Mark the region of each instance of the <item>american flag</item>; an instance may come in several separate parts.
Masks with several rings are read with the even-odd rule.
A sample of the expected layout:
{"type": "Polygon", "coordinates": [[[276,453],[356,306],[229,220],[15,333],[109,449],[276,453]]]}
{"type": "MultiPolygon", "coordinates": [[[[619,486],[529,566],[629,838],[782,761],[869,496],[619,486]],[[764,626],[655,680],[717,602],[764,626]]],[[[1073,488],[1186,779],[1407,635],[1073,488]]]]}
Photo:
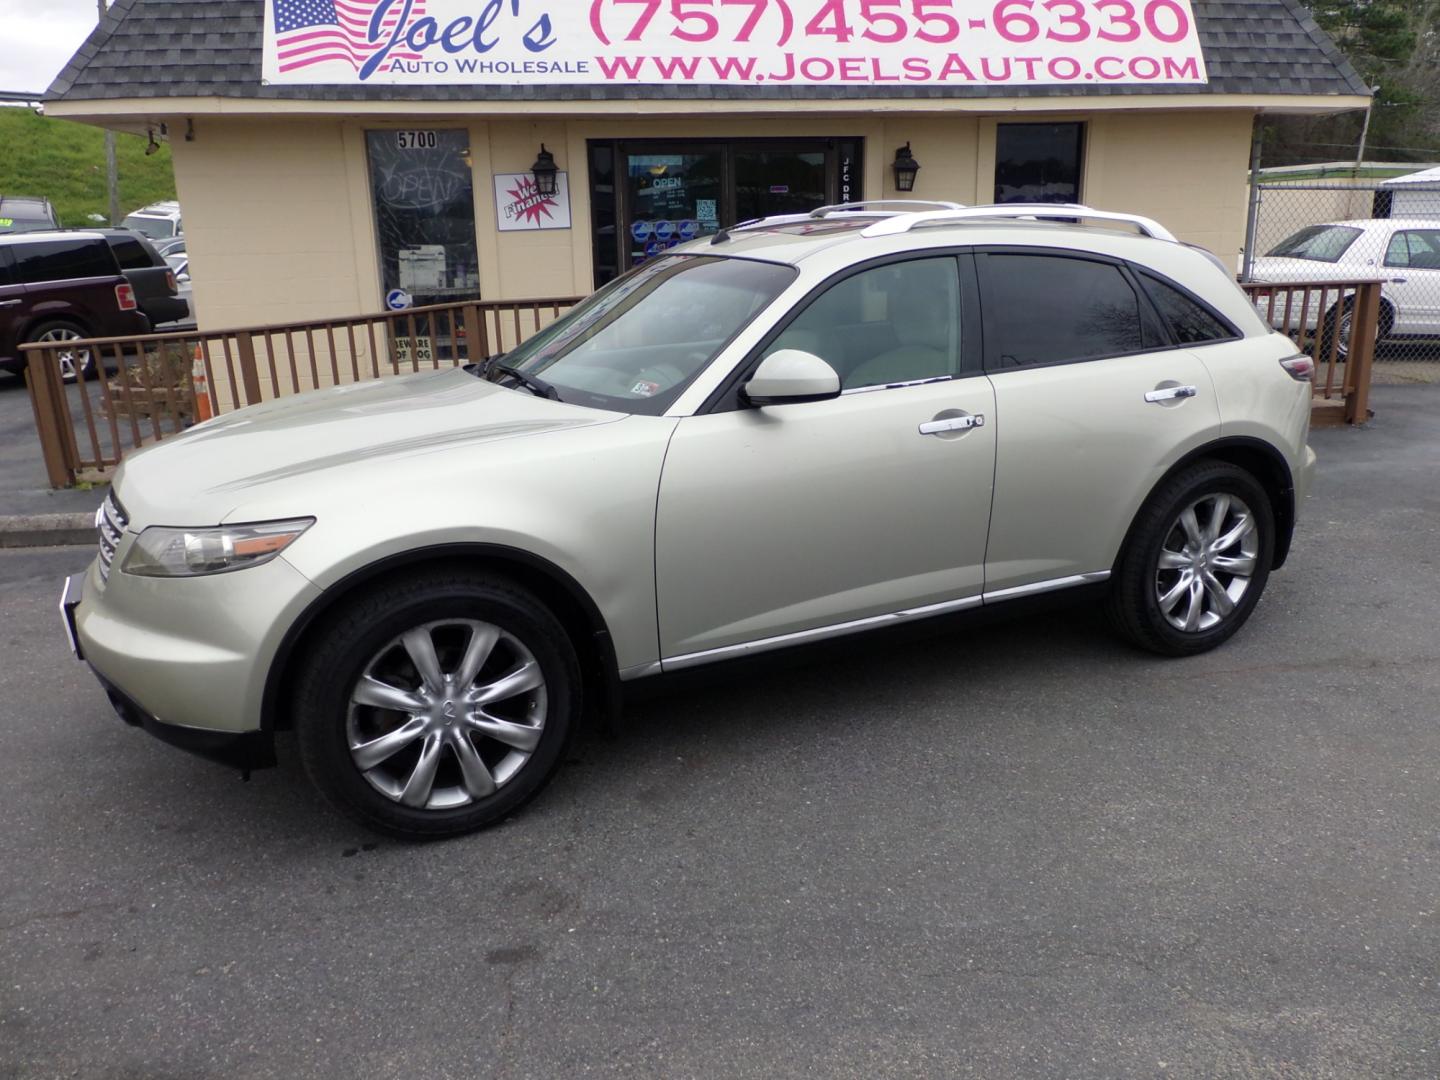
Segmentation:
{"type": "MultiPolygon", "coordinates": [[[[383,0],[273,0],[275,33],[280,73],[328,61],[348,62],[357,72],[371,55],[391,39],[403,3],[392,4],[381,24],[375,43],[368,40],[369,25],[375,9],[383,0]]],[[[395,50],[390,53],[381,68],[385,70],[394,59],[420,60],[418,53],[395,50]]],[[[415,0],[406,27],[424,14],[425,0],[415,0]]]]}

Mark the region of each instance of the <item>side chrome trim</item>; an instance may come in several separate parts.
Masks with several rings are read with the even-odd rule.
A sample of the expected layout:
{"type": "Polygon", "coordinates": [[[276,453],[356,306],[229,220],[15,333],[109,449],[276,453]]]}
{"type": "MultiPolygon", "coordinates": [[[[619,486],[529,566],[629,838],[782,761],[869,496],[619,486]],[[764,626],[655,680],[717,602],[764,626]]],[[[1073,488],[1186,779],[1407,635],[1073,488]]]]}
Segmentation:
{"type": "Polygon", "coordinates": [[[1104,582],[1110,578],[1112,571],[1104,570],[1045,580],[983,594],[985,603],[989,603],[1019,598],[1082,585],[1104,582]]]}
{"type": "Polygon", "coordinates": [[[667,658],[662,661],[664,671],[671,672],[744,655],[751,655],[799,644],[815,642],[903,621],[978,607],[983,603],[980,594],[970,597],[829,625],[667,658]]]}
{"type": "Polygon", "coordinates": [[[617,674],[620,681],[629,681],[659,674],[662,670],[661,661],[653,661],[621,669],[617,674]]]}
{"type": "Polygon", "coordinates": [[[951,375],[938,376],[904,381],[870,385],[845,389],[840,392],[842,397],[879,391],[958,381],[957,376],[951,375]]]}
{"type": "Polygon", "coordinates": [[[832,638],[877,628],[884,625],[975,608],[985,604],[1020,598],[1108,580],[1112,571],[1103,570],[1041,581],[978,595],[756,640],[667,658],[660,662],[639,665],[622,670],[619,677],[623,681],[695,667],[714,662],[832,638]]]}

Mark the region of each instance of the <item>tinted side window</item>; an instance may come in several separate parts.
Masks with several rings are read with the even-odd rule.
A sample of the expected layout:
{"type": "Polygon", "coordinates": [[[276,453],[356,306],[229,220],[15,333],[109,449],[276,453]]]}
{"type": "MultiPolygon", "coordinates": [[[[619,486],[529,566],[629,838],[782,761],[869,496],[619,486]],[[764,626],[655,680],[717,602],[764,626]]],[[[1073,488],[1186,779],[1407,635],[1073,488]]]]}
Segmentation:
{"type": "Polygon", "coordinates": [[[103,240],[67,239],[39,243],[15,245],[11,250],[15,258],[18,279],[28,284],[91,277],[117,275],[117,264],[107,243],[103,240]]]}
{"type": "Polygon", "coordinates": [[[1191,344],[1230,339],[1238,336],[1235,330],[1223,322],[1195,300],[1161,278],[1142,271],[1140,275],[1146,289],[1164,321],[1171,329],[1178,343],[1191,344]]]}
{"type": "Polygon", "coordinates": [[[1053,255],[991,253],[979,259],[983,273],[987,348],[992,366],[1003,369],[1038,366],[1135,352],[1160,345],[1160,340],[1143,315],[1139,299],[1123,272],[1113,264],[1053,255]]]}
{"type": "Polygon", "coordinates": [[[1407,230],[1396,232],[1387,248],[1385,262],[1387,266],[1413,267],[1425,269],[1440,269],[1440,229],[1428,230],[1407,230]]]}
{"type": "Polygon", "coordinates": [[[122,269],[134,269],[150,267],[156,264],[149,251],[141,241],[136,238],[127,236],[113,236],[108,239],[112,249],[122,269]]]}
{"type": "Polygon", "coordinates": [[[815,354],[830,363],[840,375],[843,390],[955,376],[959,370],[959,282],[955,258],[947,256],[887,264],[856,273],[838,282],[809,304],[766,351],[767,355],[782,349],[798,349],[815,354]]]}

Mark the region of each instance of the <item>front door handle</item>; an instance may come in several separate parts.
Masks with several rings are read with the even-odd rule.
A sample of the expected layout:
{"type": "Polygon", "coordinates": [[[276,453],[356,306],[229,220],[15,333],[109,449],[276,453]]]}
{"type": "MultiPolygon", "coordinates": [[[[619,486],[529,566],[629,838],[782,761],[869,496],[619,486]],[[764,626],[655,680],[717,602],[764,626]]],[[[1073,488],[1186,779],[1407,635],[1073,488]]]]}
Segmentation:
{"type": "Polygon", "coordinates": [[[984,414],[973,414],[943,418],[939,418],[919,424],[918,430],[921,435],[932,435],[946,432],[967,430],[984,426],[984,414]]]}
{"type": "Polygon", "coordinates": [[[11,299],[0,301],[0,307],[6,307],[18,305],[22,303],[22,300],[18,299],[11,299]]]}
{"type": "Polygon", "coordinates": [[[1178,385],[1153,390],[1145,393],[1144,398],[1147,403],[1157,403],[1169,400],[1195,397],[1199,390],[1193,385],[1178,385]]]}
{"type": "Polygon", "coordinates": [[[1402,277],[1391,278],[1392,283],[1407,283],[1408,278],[1402,277]]]}

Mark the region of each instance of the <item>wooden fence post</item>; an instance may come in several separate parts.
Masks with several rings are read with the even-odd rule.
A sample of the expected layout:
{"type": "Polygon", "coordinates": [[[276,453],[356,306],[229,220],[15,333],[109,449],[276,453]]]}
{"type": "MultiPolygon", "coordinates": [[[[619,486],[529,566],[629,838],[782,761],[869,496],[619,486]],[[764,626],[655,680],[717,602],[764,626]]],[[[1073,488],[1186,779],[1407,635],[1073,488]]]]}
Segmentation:
{"type": "Polygon", "coordinates": [[[1352,392],[1346,396],[1344,411],[1345,422],[1351,424],[1364,424],[1369,418],[1368,402],[1378,330],[1380,282],[1366,282],[1357,288],[1352,324],[1352,336],[1348,357],[1352,392]]]}
{"type": "Polygon", "coordinates": [[[69,430],[70,418],[57,356],[50,347],[23,350],[26,360],[24,375],[34,415],[48,481],[53,489],[72,486],[76,480],[78,449],[74,447],[73,430],[69,430]]]}
{"type": "Polygon", "coordinates": [[[240,372],[246,405],[258,404],[261,400],[261,396],[252,334],[248,331],[239,331],[235,335],[240,372]]]}

